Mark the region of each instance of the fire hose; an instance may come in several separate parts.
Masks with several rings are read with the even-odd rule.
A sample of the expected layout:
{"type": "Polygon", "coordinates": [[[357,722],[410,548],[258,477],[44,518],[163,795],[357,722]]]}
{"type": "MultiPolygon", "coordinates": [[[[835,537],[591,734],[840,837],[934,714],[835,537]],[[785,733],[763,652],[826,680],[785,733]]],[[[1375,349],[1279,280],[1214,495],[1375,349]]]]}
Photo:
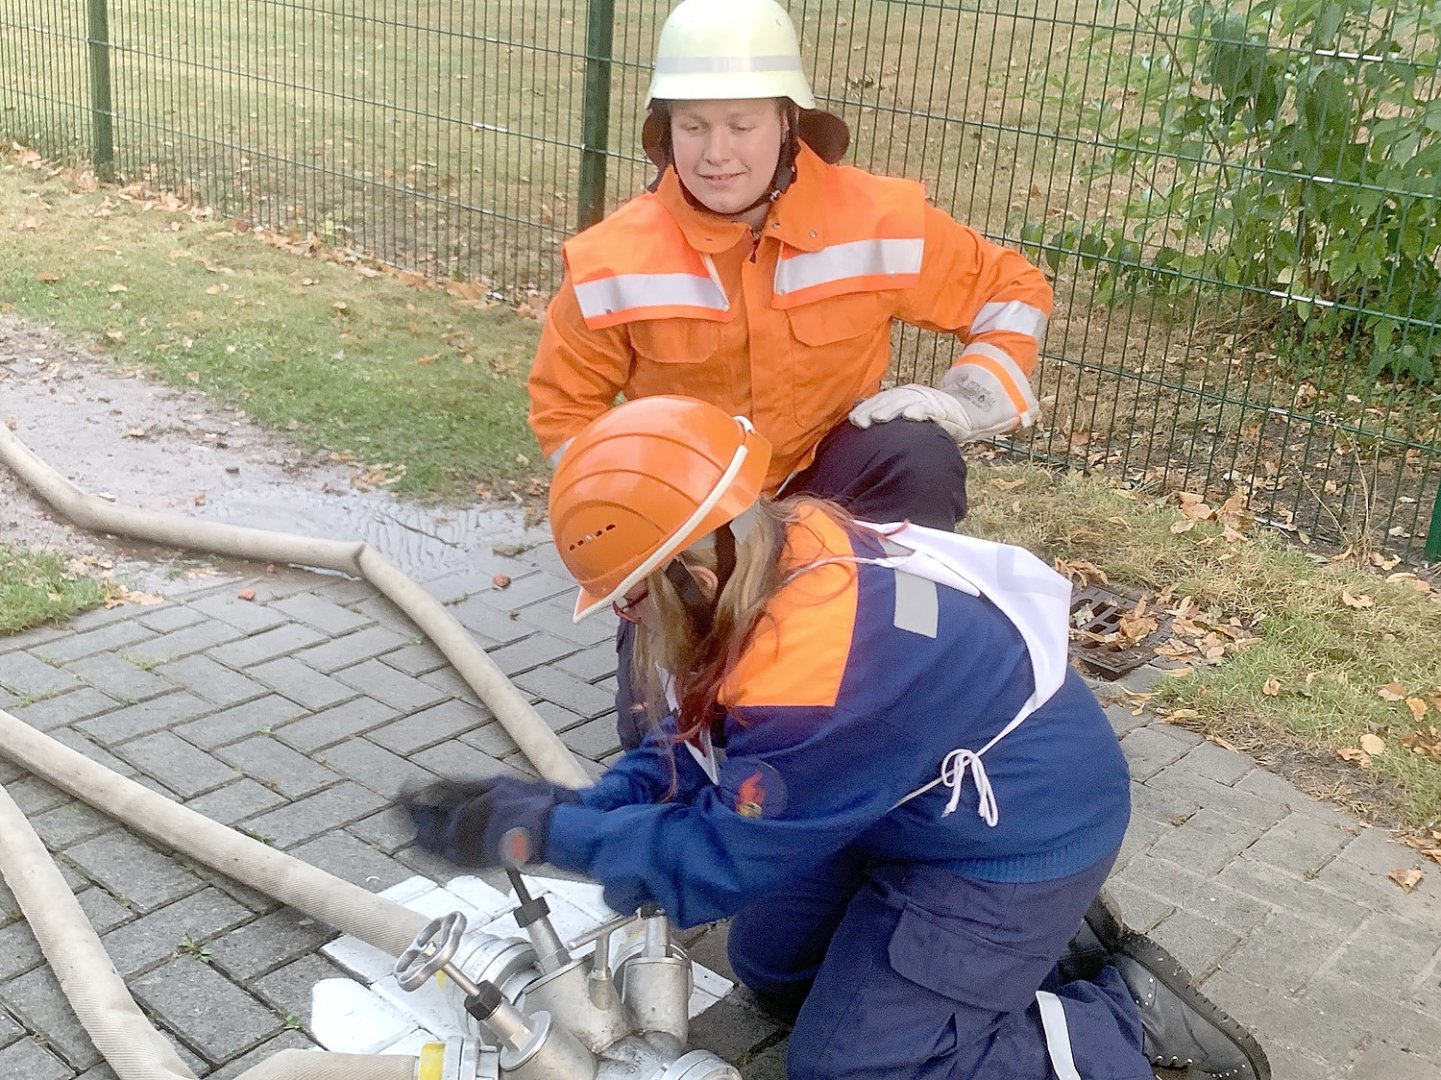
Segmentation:
{"type": "MultiPolygon", "coordinates": [[[[159,842],[398,958],[396,970],[401,985],[414,990],[442,970],[464,995],[464,1010],[489,1035],[484,1045],[461,1039],[428,1047],[419,1058],[405,1055],[357,1056],[286,1050],[243,1074],[240,1080],[499,1080],[739,1080],[739,1073],[706,1051],[685,1051],[690,962],[670,940],[669,925],[659,911],[644,914],[645,940],[612,972],[608,929],[598,936],[590,959],[575,959],[550,927],[543,901],[530,900],[519,875],[512,873],[530,943],[464,931],[463,920],[431,920],[208,819],[84,757],[0,709],[0,752],[36,775],[159,842]]],[[[452,615],[378,551],[363,542],[335,541],[191,520],[179,514],[148,512],[117,506],[79,491],[0,424],[0,460],[56,510],[83,528],[171,546],[257,560],[328,569],[364,578],[402,609],[448,658],[546,780],[576,786],[589,782],[573,755],[452,615]]],[[[71,891],[13,800],[0,787],[0,867],[82,1024],[121,1080],[194,1080],[193,1075],[136,1005],[71,891]]]]}

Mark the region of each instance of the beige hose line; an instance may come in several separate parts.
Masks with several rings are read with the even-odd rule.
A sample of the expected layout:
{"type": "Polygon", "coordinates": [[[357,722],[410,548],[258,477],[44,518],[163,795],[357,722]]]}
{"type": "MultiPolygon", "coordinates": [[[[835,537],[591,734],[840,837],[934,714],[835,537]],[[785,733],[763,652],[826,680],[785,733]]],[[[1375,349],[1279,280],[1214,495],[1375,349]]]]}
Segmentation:
{"type": "Polygon", "coordinates": [[[381,553],[362,541],[333,541],[191,519],[179,514],[145,511],[118,506],[82,492],[28,449],[21,440],[0,423],[0,462],[7,465],[53,508],[82,528],[160,544],[259,561],[285,563],[328,569],[364,578],[403,610],[442,652],[500,722],[538,772],[549,781],[573,787],[587,786],[591,781],[569,749],[444,606],[418,586],[381,553]]]}
{"type": "MultiPolygon", "coordinates": [[[[366,579],[402,609],[448,658],[544,778],[574,787],[590,783],[576,758],[450,613],[378,551],[363,542],[334,541],[193,520],[177,515],[116,506],[82,492],[36,456],[0,422],[0,459],[57,511],[83,528],[166,545],[249,559],[328,569],[366,579]]],[[[319,870],[215,822],[95,763],[0,709],[0,752],[36,775],[173,849],[394,956],[404,951],[428,922],[426,917],[319,870]]],[[[84,1028],[121,1080],[194,1080],[194,1076],[136,1005],[71,891],[23,814],[0,786],[0,872],[10,886],[84,1028]]],[[[418,1065],[416,1057],[323,1054],[285,1049],[237,1080],[415,1080],[418,1065]]]]}
{"type": "MultiPolygon", "coordinates": [[[[0,786],[0,873],[12,890],[70,1004],[95,1045],[121,1080],[195,1080],[195,1075],[140,1010],[114,966],[76,898],[23,813],[4,789],[0,786]]],[[[239,1080],[415,1080],[417,1060],[412,1056],[336,1055],[288,1050],[243,1073],[239,1080]]],[[[8,723],[21,723],[0,712],[8,723]]]]}

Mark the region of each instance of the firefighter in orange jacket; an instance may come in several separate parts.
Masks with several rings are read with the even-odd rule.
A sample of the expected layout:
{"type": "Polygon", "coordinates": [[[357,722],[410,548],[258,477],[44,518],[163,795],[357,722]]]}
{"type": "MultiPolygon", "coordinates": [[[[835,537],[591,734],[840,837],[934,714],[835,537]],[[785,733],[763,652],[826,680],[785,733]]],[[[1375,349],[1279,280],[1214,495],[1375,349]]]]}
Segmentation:
{"type": "Polygon", "coordinates": [[[661,29],[643,136],[644,149],[662,171],[653,187],[565,245],[566,278],[552,302],[530,380],[530,423],[543,451],[554,465],[577,433],[623,395],[685,394],[749,417],[775,448],[766,493],[823,495],[862,517],[950,528],[965,512],[965,469],[957,445],[1032,424],[1039,410],[1029,383],[1051,304],[1051,289],[1038,269],[927,203],[921,185],[836,165],[850,141],[844,121],[815,107],[791,18],[774,0],[682,0],[661,29]],[[958,335],[960,356],[936,387],[911,384],[883,390],[894,320],[958,335]]]}

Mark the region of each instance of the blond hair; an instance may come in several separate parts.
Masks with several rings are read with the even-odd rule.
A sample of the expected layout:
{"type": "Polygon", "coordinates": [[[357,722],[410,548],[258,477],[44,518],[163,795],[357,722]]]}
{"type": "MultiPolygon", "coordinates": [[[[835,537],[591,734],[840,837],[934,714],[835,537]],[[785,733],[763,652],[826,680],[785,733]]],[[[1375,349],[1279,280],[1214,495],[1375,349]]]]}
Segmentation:
{"type": "MultiPolygon", "coordinates": [[[[679,739],[690,739],[716,721],[720,689],[748,647],[771,599],[799,569],[787,566],[784,554],[790,529],[801,523],[806,510],[814,509],[842,525],[849,526],[852,519],[837,505],[805,495],[781,501],[761,497],[750,511],[745,533],[737,538],[735,568],[717,598],[710,632],[701,637],[676,589],[660,567],[647,578],[648,600],[656,615],[637,628],[631,680],[645,705],[647,719],[654,727],[671,708],[666,691],[668,677],[676,704],[675,711],[679,739]]],[[[717,572],[717,559],[714,544],[689,548],[678,556],[687,567],[717,572]]]]}

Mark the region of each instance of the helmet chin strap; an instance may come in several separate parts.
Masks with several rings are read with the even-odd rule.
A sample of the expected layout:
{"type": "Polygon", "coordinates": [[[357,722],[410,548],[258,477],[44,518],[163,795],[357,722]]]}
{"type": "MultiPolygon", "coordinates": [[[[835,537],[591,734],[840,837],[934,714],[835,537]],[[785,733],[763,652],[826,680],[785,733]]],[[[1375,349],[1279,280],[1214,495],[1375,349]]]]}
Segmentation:
{"type": "Polygon", "coordinates": [[[673,559],[665,566],[665,575],[677,592],[693,629],[699,639],[704,640],[710,635],[719,598],[734,572],[736,564],[736,545],[734,533],[727,523],[714,532],[717,563],[715,596],[707,598],[693,573],[680,558],[673,559]]]}
{"type": "MultiPolygon", "coordinates": [[[[719,216],[734,219],[762,206],[774,202],[789,188],[796,176],[796,160],[799,153],[799,108],[792,102],[787,101],[785,108],[786,129],[782,139],[777,165],[767,189],[754,201],[738,211],[723,213],[715,211],[694,195],[681,179],[681,189],[688,203],[698,210],[719,216]]],[[[653,193],[659,186],[667,169],[674,165],[669,122],[669,108],[665,105],[660,146],[666,160],[646,190],[653,193]]]]}

